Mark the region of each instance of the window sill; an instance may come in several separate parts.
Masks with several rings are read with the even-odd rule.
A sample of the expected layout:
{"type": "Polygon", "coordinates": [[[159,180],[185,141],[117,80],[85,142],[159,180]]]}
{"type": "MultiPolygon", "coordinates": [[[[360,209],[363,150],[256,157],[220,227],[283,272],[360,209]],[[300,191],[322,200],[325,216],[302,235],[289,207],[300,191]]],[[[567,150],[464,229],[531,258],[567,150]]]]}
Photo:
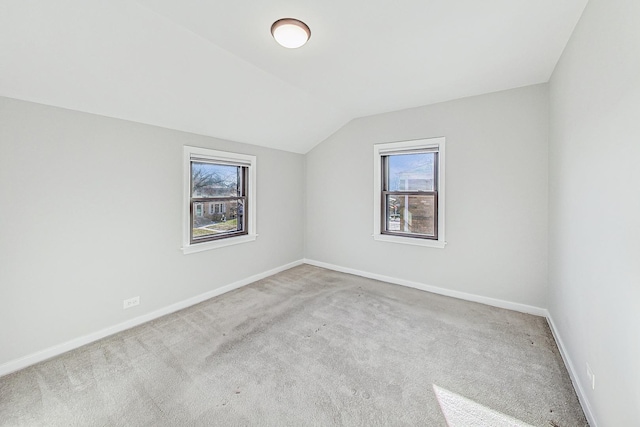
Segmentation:
{"type": "Polygon", "coordinates": [[[395,243],[426,247],[439,248],[445,248],[446,242],[442,240],[434,240],[415,238],[399,236],[395,236],[383,234],[374,234],[373,236],[374,240],[379,241],[395,243]]]}
{"type": "Polygon", "coordinates": [[[228,238],[214,241],[199,243],[191,245],[186,245],[181,248],[184,255],[209,250],[217,249],[223,247],[244,243],[252,241],[255,241],[258,235],[256,234],[250,234],[241,236],[228,238]]]}

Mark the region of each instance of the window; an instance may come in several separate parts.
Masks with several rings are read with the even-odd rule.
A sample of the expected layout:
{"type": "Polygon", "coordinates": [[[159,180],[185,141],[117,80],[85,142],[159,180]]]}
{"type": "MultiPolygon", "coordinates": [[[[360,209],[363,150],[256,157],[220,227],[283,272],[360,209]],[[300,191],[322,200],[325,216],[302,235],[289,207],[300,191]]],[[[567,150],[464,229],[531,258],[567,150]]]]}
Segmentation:
{"type": "Polygon", "coordinates": [[[183,252],[190,253],[255,240],[256,236],[255,231],[255,176],[256,160],[255,156],[231,153],[185,146],[184,151],[185,178],[183,252]]]}
{"type": "Polygon", "coordinates": [[[445,138],[440,138],[378,144],[374,145],[375,180],[374,191],[374,240],[443,248],[445,244],[444,235],[444,168],[445,138]]]}

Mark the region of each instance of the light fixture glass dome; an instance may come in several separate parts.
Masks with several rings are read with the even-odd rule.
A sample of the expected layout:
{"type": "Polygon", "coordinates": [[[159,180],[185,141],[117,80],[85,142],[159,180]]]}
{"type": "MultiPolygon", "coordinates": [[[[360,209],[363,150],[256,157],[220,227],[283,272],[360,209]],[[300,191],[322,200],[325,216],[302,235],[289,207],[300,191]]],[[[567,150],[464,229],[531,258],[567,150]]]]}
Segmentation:
{"type": "Polygon", "coordinates": [[[284,18],[274,22],[271,28],[271,32],[275,40],[281,45],[287,48],[298,48],[304,45],[309,40],[311,33],[309,27],[302,21],[292,18],[284,18]]]}

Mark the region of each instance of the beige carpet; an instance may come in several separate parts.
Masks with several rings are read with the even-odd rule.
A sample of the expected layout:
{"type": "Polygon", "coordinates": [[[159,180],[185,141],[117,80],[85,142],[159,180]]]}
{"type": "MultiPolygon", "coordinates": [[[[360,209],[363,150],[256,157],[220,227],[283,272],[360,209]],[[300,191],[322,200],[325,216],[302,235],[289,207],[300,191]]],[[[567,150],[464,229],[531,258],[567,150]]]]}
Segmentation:
{"type": "Polygon", "coordinates": [[[0,425],[17,426],[237,426],[248,425],[273,426],[447,426],[441,402],[447,400],[454,413],[470,412],[486,418],[480,407],[509,420],[537,426],[583,426],[587,424],[545,319],[304,265],[297,267],[246,287],[84,347],[0,379],[0,425]]]}

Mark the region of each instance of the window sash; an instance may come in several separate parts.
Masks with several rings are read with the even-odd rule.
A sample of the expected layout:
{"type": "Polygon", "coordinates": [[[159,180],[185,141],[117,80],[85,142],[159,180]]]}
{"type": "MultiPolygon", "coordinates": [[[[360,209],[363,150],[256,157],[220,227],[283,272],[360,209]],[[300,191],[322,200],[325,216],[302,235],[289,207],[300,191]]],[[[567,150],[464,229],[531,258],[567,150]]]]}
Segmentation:
{"type": "Polygon", "coordinates": [[[190,207],[191,213],[190,236],[190,240],[191,244],[223,239],[228,237],[244,235],[248,235],[247,211],[248,213],[248,202],[246,197],[234,197],[232,198],[224,198],[230,201],[242,201],[243,212],[241,219],[239,213],[236,214],[236,218],[239,222],[241,220],[242,229],[240,230],[225,232],[206,236],[194,237],[193,232],[194,207],[198,203],[209,201],[211,202],[221,200],[217,198],[213,199],[199,199],[192,202],[190,207]]]}
{"type": "Polygon", "coordinates": [[[384,157],[392,155],[420,154],[433,153],[439,153],[439,146],[433,146],[431,147],[412,148],[404,149],[400,148],[396,148],[380,149],[379,154],[384,157]]]}
{"type": "MultiPolygon", "coordinates": [[[[392,154],[384,153],[381,157],[382,172],[381,175],[381,187],[382,191],[388,191],[389,185],[389,166],[388,162],[389,156],[394,155],[419,154],[427,153],[434,153],[433,187],[435,192],[438,190],[439,162],[438,148],[430,151],[412,150],[407,150],[403,151],[393,150],[392,154]]],[[[425,191],[417,190],[406,190],[407,192],[416,193],[425,191]]]]}
{"type": "Polygon", "coordinates": [[[209,158],[205,156],[190,156],[190,161],[193,162],[213,164],[219,165],[232,166],[243,167],[247,167],[251,166],[251,161],[244,161],[235,159],[213,158],[209,158]]]}
{"type": "Polygon", "coordinates": [[[438,240],[438,196],[437,191],[423,192],[387,192],[382,192],[381,209],[381,222],[380,229],[381,234],[393,235],[400,236],[433,240],[438,240]],[[433,234],[415,233],[409,233],[401,231],[389,230],[388,227],[390,217],[389,216],[388,196],[407,196],[414,197],[433,196],[433,210],[434,214],[433,219],[433,234]]]}

